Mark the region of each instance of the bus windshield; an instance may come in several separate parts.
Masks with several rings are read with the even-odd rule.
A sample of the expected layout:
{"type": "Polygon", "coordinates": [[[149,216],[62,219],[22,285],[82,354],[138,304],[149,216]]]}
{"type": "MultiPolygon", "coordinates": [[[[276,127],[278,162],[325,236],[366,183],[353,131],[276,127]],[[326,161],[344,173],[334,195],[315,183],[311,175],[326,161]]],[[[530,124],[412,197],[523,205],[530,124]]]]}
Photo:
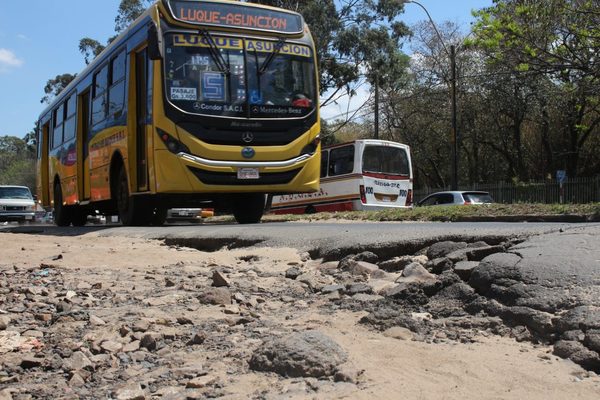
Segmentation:
{"type": "Polygon", "coordinates": [[[181,34],[167,34],[166,39],[166,94],[170,103],[186,113],[206,115],[260,118],[294,118],[303,117],[315,110],[316,100],[316,88],[313,55],[311,49],[304,45],[288,43],[282,40],[274,41],[213,36],[205,32],[201,35],[181,34]]]}
{"type": "Polygon", "coordinates": [[[374,173],[406,176],[410,176],[410,169],[409,162],[406,150],[402,148],[390,146],[366,145],[363,154],[363,173],[374,173]]]}

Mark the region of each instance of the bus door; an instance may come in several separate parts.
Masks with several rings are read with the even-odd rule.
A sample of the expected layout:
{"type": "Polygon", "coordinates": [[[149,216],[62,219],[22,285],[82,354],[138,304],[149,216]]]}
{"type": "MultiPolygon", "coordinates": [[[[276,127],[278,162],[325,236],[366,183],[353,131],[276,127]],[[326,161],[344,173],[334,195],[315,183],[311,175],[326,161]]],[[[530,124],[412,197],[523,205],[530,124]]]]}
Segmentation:
{"type": "Polygon", "coordinates": [[[147,47],[136,53],[136,58],[135,63],[136,67],[135,80],[136,86],[135,102],[136,118],[135,135],[136,163],[137,191],[145,191],[149,190],[148,183],[148,141],[147,136],[151,130],[152,116],[152,63],[148,58],[147,47]]]}
{"type": "Polygon", "coordinates": [[[90,181],[89,149],[90,135],[90,94],[89,90],[87,90],[79,96],[80,112],[80,118],[79,125],[81,134],[76,141],[80,144],[78,152],[78,160],[80,160],[78,168],[80,194],[80,199],[89,200],[91,196],[90,181]]]}

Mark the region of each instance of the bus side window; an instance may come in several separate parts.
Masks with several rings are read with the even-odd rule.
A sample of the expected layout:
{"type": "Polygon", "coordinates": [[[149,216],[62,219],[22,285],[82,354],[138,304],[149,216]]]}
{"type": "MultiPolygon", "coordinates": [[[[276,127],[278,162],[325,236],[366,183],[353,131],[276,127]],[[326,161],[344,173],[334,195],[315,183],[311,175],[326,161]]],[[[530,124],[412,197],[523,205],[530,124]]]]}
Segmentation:
{"type": "Polygon", "coordinates": [[[65,113],[66,115],[66,119],[64,123],[64,141],[66,142],[70,140],[75,137],[76,125],[76,113],[77,109],[76,98],[75,92],[65,103],[66,107],[65,113]]]}
{"type": "Polygon", "coordinates": [[[113,58],[110,64],[111,66],[111,83],[109,91],[109,106],[108,117],[113,121],[118,121],[123,114],[125,99],[125,83],[126,61],[126,54],[123,49],[115,58],[113,58]]]}
{"type": "Polygon", "coordinates": [[[108,63],[99,72],[95,74],[93,91],[92,112],[92,125],[96,125],[105,120],[107,112],[107,99],[108,69],[108,63]]]}
{"type": "Polygon", "coordinates": [[[321,174],[320,172],[321,177],[327,177],[329,158],[329,152],[327,151],[322,151],[321,154],[321,174]]]}
{"type": "Polygon", "coordinates": [[[64,109],[64,104],[61,104],[58,109],[54,110],[53,121],[53,131],[52,148],[56,148],[62,144],[63,140],[63,131],[64,109]]]}
{"type": "Polygon", "coordinates": [[[350,146],[346,146],[330,150],[329,171],[329,175],[333,176],[352,173],[354,166],[354,145],[350,146]]]}

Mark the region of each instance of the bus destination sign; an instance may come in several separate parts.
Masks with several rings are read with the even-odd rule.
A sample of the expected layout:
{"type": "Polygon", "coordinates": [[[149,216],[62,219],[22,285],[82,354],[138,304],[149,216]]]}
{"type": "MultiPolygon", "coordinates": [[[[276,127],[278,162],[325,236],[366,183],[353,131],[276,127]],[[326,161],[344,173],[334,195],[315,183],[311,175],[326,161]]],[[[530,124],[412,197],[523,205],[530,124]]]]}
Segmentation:
{"type": "Polygon", "coordinates": [[[175,18],[180,21],[195,24],[243,28],[255,30],[271,31],[291,34],[295,33],[299,33],[303,32],[302,19],[298,14],[234,4],[212,2],[181,0],[169,0],[170,10],[175,18]]]}

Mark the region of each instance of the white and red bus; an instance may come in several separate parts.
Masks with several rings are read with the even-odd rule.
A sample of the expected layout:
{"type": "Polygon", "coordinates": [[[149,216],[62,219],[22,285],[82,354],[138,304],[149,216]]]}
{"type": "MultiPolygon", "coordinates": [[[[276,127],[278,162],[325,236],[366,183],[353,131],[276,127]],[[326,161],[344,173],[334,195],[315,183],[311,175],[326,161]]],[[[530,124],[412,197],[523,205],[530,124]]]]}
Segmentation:
{"type": "Polygon", "coordinates": [[[278,214],[297,214],[330,211],[378,210],[393,207],[412,207],[413,197],[412,193],[413,177],[409,146],[391,141],[368,139],[324,147],[321,154],[321,171],[320,190],[315,193],[286,194],[272,197],[271,212],[278,214]]]}

